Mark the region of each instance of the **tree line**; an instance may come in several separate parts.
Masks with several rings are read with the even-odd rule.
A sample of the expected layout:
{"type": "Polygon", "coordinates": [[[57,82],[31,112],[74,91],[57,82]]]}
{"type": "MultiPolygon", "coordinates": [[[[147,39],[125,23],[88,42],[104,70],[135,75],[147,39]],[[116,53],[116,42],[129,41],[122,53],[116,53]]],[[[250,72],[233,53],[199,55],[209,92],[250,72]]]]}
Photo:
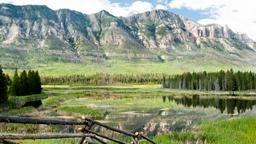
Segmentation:
{"type": "Polygon", "coordinates": [[[218,72],[213,72],[207,73],[206,71],[197,73],[193,72],[194,73],[187,72],[180,75],[176,75],[167,77],[163,77],[162,86],[164,88],[180,89],[201,90],[206,90],[227,91],[234,91],[249,90],[256,89],[256,74],[252,72],[243,72],[239,71],[235,72],[231,69],[230,70],[224,71],[222,70],[218,72]]]}
{"type": "Polygon", "coordinates": [[[97,74],[86,76],[88,75],[73,75],[69,76],[47,77],[42,77],[42,83],[45,84],[76,84],[95,85],[116,84],[121,83],[137,83],[141,84],[150,83],[155,83],[160,84],[162,80],[163,76],[163,74],[113,74],[97,73],[97,74]]]}
{"type": "Polygon", "coordinates": [[[20,76],[16,68],[15,73],[12,79],[6,74],[5,74],[0,65],[0,103],[5,101],[8,100],[8,94],[15,96],[20,96],[34,94],[40,94],[42,90],[41,85],[41,79],[39,75],[38,71],[29,70],[27,73],[25,70],[20,73],[20,76]]]}
{"type": "Polygon", "coordinates": [[[41,85],[41,79],[39,75],[38,71],[29,70],[27,73],[25,70],[22,71],[20,75],[19,75],[17,70],[16,69],[10,86],[10,94],[12,95],[19,96],[35,94],[40,94],[42,90],[41,85]]]}

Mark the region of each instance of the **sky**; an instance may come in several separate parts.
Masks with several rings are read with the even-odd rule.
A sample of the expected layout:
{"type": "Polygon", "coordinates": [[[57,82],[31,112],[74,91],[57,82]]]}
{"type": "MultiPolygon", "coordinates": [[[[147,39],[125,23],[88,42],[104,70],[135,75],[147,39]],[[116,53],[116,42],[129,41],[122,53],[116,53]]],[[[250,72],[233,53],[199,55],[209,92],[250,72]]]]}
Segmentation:
{"type": "Polygon", "coordinates": [[[38,5],[46,5],[54,10],[64,8],[75,10],[88,14],[92,14],[104,9],[108,11],[112,14],[116,16],[128,16],[134,14],[157,9],[162,9],[170,11],[187,17],[202,24],[209,24],[214,23],[222,25],[228,25],[233,31],[247,34],[251,38],[256,42],[256,0],[0,0],[0,3],[9,3],[17,5],[25,5],[29,4],[38,5]]]}

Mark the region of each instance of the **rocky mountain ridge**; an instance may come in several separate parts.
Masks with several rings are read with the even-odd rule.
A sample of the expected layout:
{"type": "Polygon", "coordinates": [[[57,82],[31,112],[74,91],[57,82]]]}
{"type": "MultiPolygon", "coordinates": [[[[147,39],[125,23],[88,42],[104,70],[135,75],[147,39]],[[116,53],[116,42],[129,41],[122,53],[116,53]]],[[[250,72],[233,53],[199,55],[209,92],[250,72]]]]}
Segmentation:
{"type": "Polygon", "coordinates": [[[166,59],[163,57],[177,56],[177,54],[181,54],[193,53],[197,51],[210,50],[228,54],[235,54],[242,58],[244,53],[250,55],[256,52],[255,42],[245,35],[236,33],[226,26],[222,26],[214,24],[210,25],[202,25],[182,16],[163,10],[155,10],[126,17],[117,17],[104,10],[94,14],[89,15],[67,9],[53,10],[45,6],[30,5],[22,6],[17,6],[9,4],[0,4],[0,46],[4,49],[10,53],[14,53],[13,49],[16,49],[15,53],[22,50],[32,51],[36,49],[45,54],[46,58],[55,59],[61,57],[65,59],[79,61],[89,57],[93,58],[97,57],[104,58],[119,57],[149,59],[166,59]],[[12,47],[11,51],[5,49],[9,49],[12,47]]]}

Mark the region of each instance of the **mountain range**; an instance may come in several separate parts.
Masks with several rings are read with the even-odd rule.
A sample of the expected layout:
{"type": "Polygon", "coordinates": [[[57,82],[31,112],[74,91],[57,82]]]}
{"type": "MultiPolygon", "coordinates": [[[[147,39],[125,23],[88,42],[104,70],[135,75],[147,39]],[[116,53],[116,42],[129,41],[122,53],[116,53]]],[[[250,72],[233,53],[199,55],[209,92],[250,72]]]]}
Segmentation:
{"type": "Polygon", "coordinates": [[[33,5],[17,6],[9,4],[0,4],[0,48],[1,64],[6,67],[10,67],[15,64],[22,65],[28,65],[36,62],[45,63],[53,61],[82,63],[88,61],[115,59],[134,60],[164,61],[182,60],[186,58],[205,57],[220,60],[227,63],[244,64],[255,64],[256,44],[254,41],[244,34],[240,34],[233,31],[227,26],[223,26],[215,24],[203,25],[184,17],[165,10],[155,10],[126,17],[117,17],[104,10],[97,13],[88,15],[75,11],[67,9],[53,10],[45,6],[33,5]]]}

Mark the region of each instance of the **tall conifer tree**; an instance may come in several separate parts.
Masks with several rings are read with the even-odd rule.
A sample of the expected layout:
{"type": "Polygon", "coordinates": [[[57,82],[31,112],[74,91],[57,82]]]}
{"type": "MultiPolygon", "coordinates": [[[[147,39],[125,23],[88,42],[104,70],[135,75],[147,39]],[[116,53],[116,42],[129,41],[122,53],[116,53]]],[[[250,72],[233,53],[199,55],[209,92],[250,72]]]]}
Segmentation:
{"type": "Polygon", "coordinates": [[[3,73],[2,68],[0,65],[0,103],[1,103],[7,100],[8,99],[7,95],[8,85],[8,81],[7,76],[3,73]]]}

